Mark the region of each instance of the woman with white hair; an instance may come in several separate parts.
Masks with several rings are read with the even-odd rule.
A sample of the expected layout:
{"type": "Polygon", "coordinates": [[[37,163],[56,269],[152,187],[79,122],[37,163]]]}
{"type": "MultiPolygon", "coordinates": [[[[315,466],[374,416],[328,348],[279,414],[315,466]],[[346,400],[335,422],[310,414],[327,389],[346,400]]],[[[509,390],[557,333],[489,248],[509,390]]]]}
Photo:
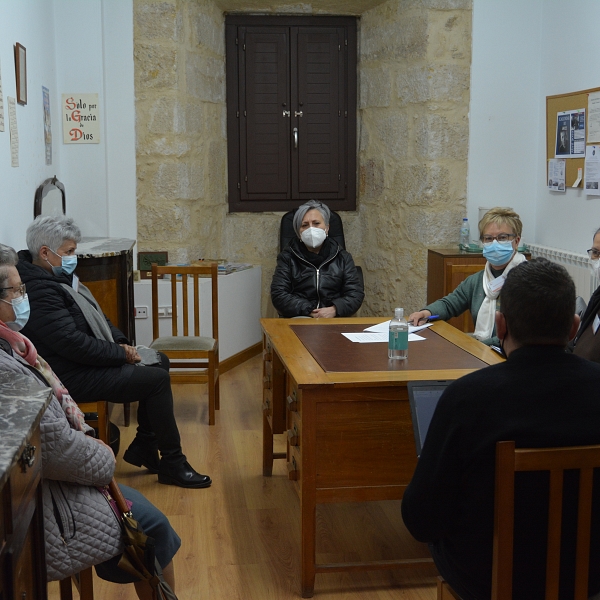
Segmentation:
{"type": "Polygon", "coordinates": [[[68,388],[75,401],[107,400],[118,403],[138,401],[138,427],[136,437],[123,456],[126,462],[147,468],[151,473],[158,473],[158,482],[188,488],[203,488],[211,485],[211,477],[195,472],[182,452],[179,432],[173,412],[173,398],[170,383],[168,358],[159,353],[160,362],[154,365],[139,366],[140,357],[124,335],[104,315],[92,294],[73,274],[77,264],[76,248],[82,234],[72,218],[62,217],[39,217],[28,227],[26,239],[29,250],[20,252],[17,268],[22,280],[27,286],[31,307],[31,316],[23,332],[36,346],[68,388]]]}
{"type": "Polygon", "coordinates": [[[297,236],[279,255],[271,286],[271,296],[273,305],[282,317],[308,317],[319,318],[346,317],[353,315],[360,307],[364,298],[364,291],[351,255],[327,235],[329,230],[330,210],[325,204],[315,200],[311,200],[298,208],[293,219],[293,227],[297,236]]]}

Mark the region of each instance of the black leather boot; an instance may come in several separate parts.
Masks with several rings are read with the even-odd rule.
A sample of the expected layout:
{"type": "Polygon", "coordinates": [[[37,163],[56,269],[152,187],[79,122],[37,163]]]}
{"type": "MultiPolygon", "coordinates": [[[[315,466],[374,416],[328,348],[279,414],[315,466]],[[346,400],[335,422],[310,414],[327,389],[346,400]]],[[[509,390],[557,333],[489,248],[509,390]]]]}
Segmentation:
{"type": "Polygon", "coordinates": [[[185,488],[205,488],[210,486],[212,482],[211,478],[207,475],[203,475],[195,471],[187,461],[179,464],[168,463],[162,459],[158,473],[158,481],[163,484],[174,485],[185,488]]]}
{"type": "Polygon", "coordinates": [[[156,442],[149,442],[136,437],[125,452],[123,456],[124,461],[135,466],[144,467],[151,473],[159,473],[160,461],[156,442]]]}

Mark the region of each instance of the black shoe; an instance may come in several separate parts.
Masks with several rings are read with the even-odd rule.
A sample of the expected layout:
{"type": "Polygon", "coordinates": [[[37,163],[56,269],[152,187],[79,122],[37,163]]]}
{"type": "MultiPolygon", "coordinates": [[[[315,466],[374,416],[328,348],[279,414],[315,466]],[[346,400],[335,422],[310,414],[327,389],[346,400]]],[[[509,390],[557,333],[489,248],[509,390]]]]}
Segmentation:
{"type": "Polygon", "coordinates": [[[187,461],[179,465],[173,466],[162,463],[161,468],[158,473],[158,481],[163,484],[174,485],[186,488],[205,488],[210,486],[212,481],[209,476],[200,474],[195,471],[187,461]]]}
{"type": "Polygon", "coordinates": [[[157,447],[145,446],[137,443],[136,443],[135,439],[125,452],[123,456],[124,461],[135,466],[144,467],[151,473],[155,474],[159,472],[160,462],[157,447]]]}

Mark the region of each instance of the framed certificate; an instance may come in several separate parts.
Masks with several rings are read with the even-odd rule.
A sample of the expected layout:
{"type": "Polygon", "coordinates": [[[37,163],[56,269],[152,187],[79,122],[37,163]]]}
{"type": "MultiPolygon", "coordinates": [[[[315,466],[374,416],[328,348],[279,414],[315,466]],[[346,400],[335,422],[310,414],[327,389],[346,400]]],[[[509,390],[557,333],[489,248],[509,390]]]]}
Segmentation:
{"type": "Polygon", "coordinates": [[[15,61],[16,85],[16,95],[17,103],[23,105],[27,105],[27,81],[26,58],[26,48],[19,43],[16,43],[14,47],[15,61]]]}

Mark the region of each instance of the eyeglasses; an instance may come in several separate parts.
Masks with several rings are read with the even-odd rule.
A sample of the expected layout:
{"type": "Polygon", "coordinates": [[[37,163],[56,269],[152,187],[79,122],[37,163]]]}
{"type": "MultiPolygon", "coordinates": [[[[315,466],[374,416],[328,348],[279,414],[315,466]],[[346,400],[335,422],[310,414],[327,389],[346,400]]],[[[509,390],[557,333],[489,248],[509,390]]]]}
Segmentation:
{"type": "Polygon", "coordinates": [[[11,290],[16,290],[16,297],[22,297],[25,295],[26,291],[26,284],[23,283],[18,286],[14,286],[2,288],[0,288],[0,291],[11,290]]]}
{"type": "Polygon", "coordinates": [[[484,235],[480,237],[481,241],[485,244],[489,244],[496,240],[500,243],[514,240],[516,238],[516,234],[501,233],[496,236],[484,235]]]}
{"type": "Polygon", "coordinates": [[[588,250],[587,249],[587,253],[590,258],[595,260],[600,258],[600,250],[598,250],[593,248],[588,250]]]}

